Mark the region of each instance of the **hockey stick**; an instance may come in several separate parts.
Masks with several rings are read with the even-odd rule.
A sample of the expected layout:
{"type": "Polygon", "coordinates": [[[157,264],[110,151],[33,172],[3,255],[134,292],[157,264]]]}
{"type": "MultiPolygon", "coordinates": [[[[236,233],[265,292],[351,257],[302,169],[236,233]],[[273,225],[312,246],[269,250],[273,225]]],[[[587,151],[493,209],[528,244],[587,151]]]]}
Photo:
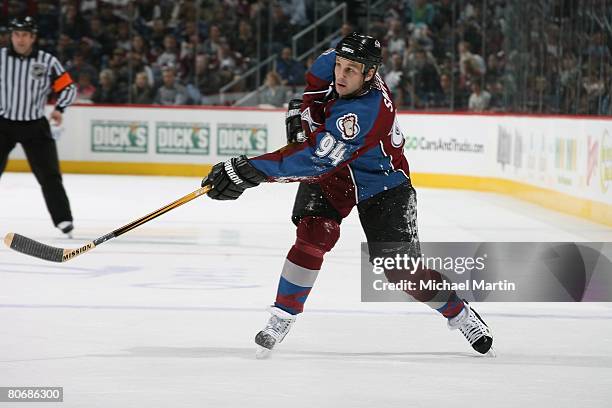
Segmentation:
{"type": "Polygon", "coordinates": [[[107,241],[123,234],[160,216],[165,213],[182,205],[202,195],[207,194],[211,186],[207,186],[200,188],[157,210],[140,218],[88,243],[77,249],[67,249],[50,246],[21,235],[14,233],[8,233],[4,239],[4,243],[13,250],[41,259],[54,262],[65,262],[70,260],[77,256],[87,252],[107,241]]]}

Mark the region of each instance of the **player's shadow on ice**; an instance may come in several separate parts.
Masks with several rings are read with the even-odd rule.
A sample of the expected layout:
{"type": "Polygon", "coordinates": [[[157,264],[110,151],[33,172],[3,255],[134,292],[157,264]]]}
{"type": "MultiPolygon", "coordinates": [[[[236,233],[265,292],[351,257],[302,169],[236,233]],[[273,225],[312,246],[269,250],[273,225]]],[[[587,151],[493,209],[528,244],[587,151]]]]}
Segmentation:
{"type": "MultiPolygon", "coordinates": [[[[443,352],[429,351],[407,352],[351,352],[294,350],[281,349],[274,351],[273,358],[292,359],[314,359],[318,358],[329,360],[340,359],[344,360],[351,359],[392,360],[396,362],[420,360],[424,358],[443,359],[458,357],[466,358],[480,357],[468,352],[443,352]]],[[[253,360],[255,353],[255,346],[246,348],[218,347],[137,347],[126,349],[128,356],[139,357],[199,358],[233,358],[253,360]]]]}

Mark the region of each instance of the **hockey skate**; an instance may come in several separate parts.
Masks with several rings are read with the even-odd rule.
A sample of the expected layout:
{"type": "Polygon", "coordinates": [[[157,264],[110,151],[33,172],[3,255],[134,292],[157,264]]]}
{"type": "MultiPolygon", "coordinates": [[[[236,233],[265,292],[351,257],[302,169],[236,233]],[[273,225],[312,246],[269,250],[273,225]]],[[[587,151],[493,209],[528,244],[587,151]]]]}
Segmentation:
{"type": "Polygon", "coordinates": [[[66,237],[71,239],[73,238],[72,233],[72,232],[74,228],[73,223],[70,221],[62,221],[56,226],[61,232],[65,234],[66,237]]]}
{"type": "Polygon", "coordinates": [[[271,315],[264,329],[257,334],[254,341],[257,343],[256,358],[260,359],[267,358],[276,344],[281,342],[289,331],[292,325],[296,321],[296,316],[276,307],[272,306],[268,309],[271,315]]]}
{"type": "Polygon", "coordinates": [[[455,317],[448,319],[448,325],[449,329],[454,330],[459,329],[464,336],[476,352],[492,357],[496,356],[495,351],[492,346],[493,342],[492,332],[477,312],[464,300],[465,305],[461,312],[455,317]]]}

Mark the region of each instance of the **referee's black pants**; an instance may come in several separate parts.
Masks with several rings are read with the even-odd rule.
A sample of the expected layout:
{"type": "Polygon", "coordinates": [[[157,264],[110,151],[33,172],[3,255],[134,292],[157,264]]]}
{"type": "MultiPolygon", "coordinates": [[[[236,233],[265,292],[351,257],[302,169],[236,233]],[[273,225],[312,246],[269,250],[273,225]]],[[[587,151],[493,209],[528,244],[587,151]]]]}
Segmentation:
{"type": "Polygon", "coordinates": [[[52,137],[48,121],[44,117],[38,120],[28,121],[11,121],[0,117],[0,175],[5,171],[9,154],[17,143],[21,144],[33,173],[41,187],[46,204],[54,225],[64,221],[73,221],[68,198],[63,185],[59,165],[58,155],[55,141],[52,137]]]}

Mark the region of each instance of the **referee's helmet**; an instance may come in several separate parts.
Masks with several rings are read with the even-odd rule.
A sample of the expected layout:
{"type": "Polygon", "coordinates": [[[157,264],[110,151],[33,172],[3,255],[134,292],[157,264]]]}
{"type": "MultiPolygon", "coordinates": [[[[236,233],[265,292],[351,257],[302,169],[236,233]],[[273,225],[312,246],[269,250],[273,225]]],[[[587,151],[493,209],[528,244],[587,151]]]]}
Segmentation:
{"type": "Polygon", "coordinates": [[[14,18],[9,24],[9,31],[23,31],[30,32],[36,34],[38,30],[38,26],[33,18],[29,16],[22,18],[14,18]]]}

